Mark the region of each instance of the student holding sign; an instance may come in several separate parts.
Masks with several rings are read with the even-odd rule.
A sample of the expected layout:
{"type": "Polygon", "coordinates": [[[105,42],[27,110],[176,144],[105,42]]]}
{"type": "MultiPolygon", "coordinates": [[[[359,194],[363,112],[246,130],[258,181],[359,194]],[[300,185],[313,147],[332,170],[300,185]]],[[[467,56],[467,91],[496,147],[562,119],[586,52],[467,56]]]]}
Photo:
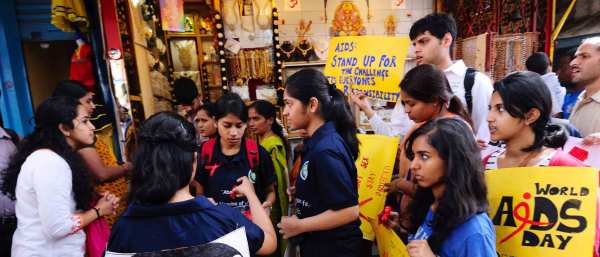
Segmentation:
{"type": "MultiPolygon", "coordinates": [[[[550,118],[552,107],[552,100],[551,93],[538,75],[532,72],[513,72],[495,84],[488,116],[488,121],[492,140],[505,142],[506,146],[484,157],[483,161],[486,170],[494,170],[500,168],[523,167],[558,166],[580,167],[584,165],[579,160],[567,153],[560,150],[567,140],[568,135],[562,126],[550,124],[550,118]]],[[[598,244],[594,248],[597,252],[598,244]]],[[[598,226],[596,233],[600,230],[598,226]]]]}
{"type": "Polygon", "coordinates": [[[240,184],[232,189],[233,196],[247,198],[252,214],[252,221],[243,216],[238,210],[222,205],[216,205],[203,196],[194,197],[190,194],[189,185],[193,179],[197,163],[197,147],[194,127],[182,117],[172,112],[161,112],[152,116],[143,123],[138,133],[138,147],[134,154],[134,169],[132,173],[130,192],[131,204],[113,227],[107,248],[109,252],[129,253],[154,252],[164,250],[203,245],[221,237],[241,227],[245,227],[246,237],[239,240],[247,240],[250,253],[264,255],[272,253],[276,248],[275,231],[268,215],[258,198],[249,179],[245,177],[238,179],[240,184]]]}
{"type": "Polygon", "coordinates": [[[292,129],[306,129],[309,137],[304,140],[302,155],[302,166],[295,184],[295,200],[296,214],[290,217],[283,217],[278,226],[285,239],[293,237],[291,241],[299,245],[301,256],[318,257],[354,257],[359,256],[362,236],[359,226],[357,175],[355,160],[358,156],[358,148],[357,129],[349,107],[342,92],[329,83],[321,72],[311,69],[301,69],[287,80],[284,95],[285,108],[283,113],[292,129]]]}
{"type": "MultiPolygon", "coordinates": [[[[449,84],[443,72],[432,65],[428,64],[424,64],[411,69],[405,76],[400,84],[402,104],[410,119],[417,123],[408,131],[407,138],[416,129],[426,122],[433,119],[441,117],[461,117],[465,124],[470,123],[470,118],[459,99],[452,92],[449,84]]],[[[416,185],[413,181],[413,174],[409,168],[410,164],[405,151],[401,148],[399,168],[399,174],[400,178],[391,181],[388,187],[388,191],[393,192],[402,192],[407,196],[412,196],[416,189],[416,185]]],[[[409,200],[407,197],[402,197],[401,211],[405,208],[409,200]]],[[[400,144],[404,146],[405,142],[400,144]]]]}
{"type": "MultiPolygon", "coordinates": [[[[475,133],[482,143],[487,143],[489,136],[486,120],[487,110],[492,91],[492,82],[484,73],[468,68],[462,60],[452,60],[451,54],[457,36],[456,21],[450,16],[443,13],[434,13],[421,18],[411,26],[409,35],[415,50],[416,60],[417,65],[426,64],[431,64],[442,70],[447,79],[454,94],[461,102],[470,115],[475,133]]],[[[366,96],[362,94],[353,94],[351,98],[367,116],[371,125],[377,134],[382,134],[390,136],[405,136],[412,123],[407,119],[402,106],[397,104],[393,111],[390,123],[384,122],[371,107],[366,96]]]]}
{"type": "Polygon", "coordinates": [[[413,257],[431,257],[435,256],[456,257],[496,257],[496,252],[494,227],[486,212],[488,207],[486,186],[483,175],[479,155],[479,148],[469,126],[462,120],[454,118],[441,118],[430,121],[416,130],[408,137],[404,149],[411,162],[410,167],[414,174],[418,186],[413,201],[409,204],[408,222],[409,242],[407,246],[409,255],[413,257]]]}

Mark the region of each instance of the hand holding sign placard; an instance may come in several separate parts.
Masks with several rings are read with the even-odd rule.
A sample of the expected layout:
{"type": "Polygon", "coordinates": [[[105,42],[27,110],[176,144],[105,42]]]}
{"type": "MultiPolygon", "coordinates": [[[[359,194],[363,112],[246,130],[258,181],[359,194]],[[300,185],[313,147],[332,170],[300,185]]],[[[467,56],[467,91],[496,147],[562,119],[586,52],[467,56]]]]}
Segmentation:
{"type": "Polygon", "coordinates": [[[359,214],[361,221],[360,227],[363,234],[363,238],[372,241],[375,237],[374,228],[370,226],[369,220],[378,220],[378,214],[383,210],[387,194],[384,190],[384,185],[390,182],[396,157],[399,141],[399,137],[391,137],[379,135],[371,135],[357,134],[358,138],[361,143],[360,146],[359,156],[355,162],[358,174],[357,179],[359,199],[359,214]]]}
{"type": "Polygon", "coordinates": [[[341,90],[346,94],[361,92],[372,98],[395,102],[399,97],[399,84],[403,75],[404,64],[410,43],[410,39],[406,37],[370,36],[358,36],[354,37],[336,37],[331,39],[328,53],[328,57],[324,72],[330,82],[336,84],[337,88],[341,90]]]}
{"type": "Polygon", "coordinates": [[[395,232],[391,229],[387,228],[376,220],[370,220],[369,223],[373,229],[377,240],[377,245],[380,257],[409,257],[406,245],[403,242],[395,232]]]}
{"type": "Polygon", "coordinates": [[[500,256],[551,256],[555,257],[564,256],[592,256],[596,224],[597,204],[598,170],[593,168],[559,167],[524,167],[487,171],[485,175],[488,186],[489,213],[496,230],[497,240],[497,250],[500,256]]]}
{"type": "Polygon", "coordinates": [[[586,152],[587,159],[583,160],[585,163],[592,167],[600,168],[600,145],[587,145],[583,144],[583,139],[574,137],[569,137],[563,148],[565,152],[571,152],[574,147],[578,147],[582,149],[586,152]]]}

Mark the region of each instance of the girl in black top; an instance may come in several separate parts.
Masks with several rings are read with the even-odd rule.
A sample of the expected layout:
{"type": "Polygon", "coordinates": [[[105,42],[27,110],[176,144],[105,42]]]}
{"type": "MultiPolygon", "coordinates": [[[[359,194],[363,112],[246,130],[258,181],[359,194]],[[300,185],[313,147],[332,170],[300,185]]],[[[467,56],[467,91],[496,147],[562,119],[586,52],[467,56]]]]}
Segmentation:
{"type": "Polygon", "coordinates": [[[266,150],[255,142],[244,137],[248,115],[247,109],[244,103],[237,94],[230,93],[223,96],[217,101],[216,116],[218,131],[217,137],[203,143],[201,152],[207,152],[206,147],[211,156],[199,156],[199,164],[196,179],[200,184],[197,188],[197,193],[202,194],[212,199],[219,204],[224,204],[237,209],[249,215],[249,208],[247,198],[236,198],[231,195],[231,189],[237,185],[237,180],[242,177],[247,176],[254,185],[257,196],[264,206],[272,206],[275,200],[274,182],[275,178],[273,165],[271,159],[266,150]],[[249,160],[248,156],[256,155],[258,160],[249,160]]]}

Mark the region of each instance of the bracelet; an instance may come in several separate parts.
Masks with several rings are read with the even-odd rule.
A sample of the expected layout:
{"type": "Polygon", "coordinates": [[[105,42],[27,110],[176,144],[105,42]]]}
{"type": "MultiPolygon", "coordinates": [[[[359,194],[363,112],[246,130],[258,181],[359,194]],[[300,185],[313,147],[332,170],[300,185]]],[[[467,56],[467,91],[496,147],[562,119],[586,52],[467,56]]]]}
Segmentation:
{"type": "Polygon", "coordinates": [[[100,218],[101,216],[98,208],[96,207],[92,207],[92,208],[95,212],[97,214],[97,218],[100,218]]]}
{"type": "Polygon", "coordinates": [[[70,234],[73,234],[81,230],[81,217],[78,215],[73,215],[72,217],[73,225],[71,229],[70,234]]]}

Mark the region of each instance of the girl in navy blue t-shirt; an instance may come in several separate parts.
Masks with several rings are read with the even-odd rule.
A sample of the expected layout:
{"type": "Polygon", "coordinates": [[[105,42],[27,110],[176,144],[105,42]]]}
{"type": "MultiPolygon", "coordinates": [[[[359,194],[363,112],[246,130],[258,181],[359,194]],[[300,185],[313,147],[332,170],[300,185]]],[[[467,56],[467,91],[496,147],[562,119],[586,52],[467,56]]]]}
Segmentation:
{"type": "Polygon", "coordinates": [[[304,140],[301,169],[295,184],[294,204],[296,211],[292,217],[283,217],[278,226],[284,238],[292,238],[291,242],[299,245],[302,257],[325,256],[339,256],[350,257],[359,255],[362,236],[359,226],[358,211],[357,172],[354,162],[358,155],[358,140],[356,136],[357,131],[352,114],[343,94],[332,85],[328,84],[327,80],[321,72],[311,69],[302,69],[287,79],[284,95],[285,108],[283,114],[286,118],[291,129],[306,129],[309,137],[304,140]]]}
{"type": "Polygon", "coordinates": [[[138,134],[138,146],[133,155],[133,168],[129,196],[131,204],[112,228],[107,250],[111,252],[126,253],[158,252],[164,250],[186,248],[203,245],[221,237],[239,228],[244,227],[251,254],[268,255],[276,249],[275,231],[268,215],[254,192],[251,182],[245,177],[239,179],[239,184],[232,190],[236,196],[245,196],[253,213],[252,221],[246,218],[238,211],[223,205],[216,205],[203,196],[194,197],[190,194],[189,185],[193,179],[197,163],[197,148],[194,127],[182,117],[173,112],[160,112],[152,116],[141,125],[138,134]]]}
{"type": "Polygon", "coordinates": [[[246,215],[251,218],[247,198],[236,198],[231,195],[231,189],[238,184],[237,180],[246,175],[253,184],[257,195],[264,207],[268,210],[276,200],[275,187],[275,176],[272,161],[266,150],[255,142],[244,137],[248,118],[247,107],[237,94],[230,93],[224,95],[217,101],[216,116],[218,132],[217,137],[204,142],[201,147],[196,178],[198,182],[197,193],[213,199],[218,204],[224,204],[239,210],[246,215]]]}

